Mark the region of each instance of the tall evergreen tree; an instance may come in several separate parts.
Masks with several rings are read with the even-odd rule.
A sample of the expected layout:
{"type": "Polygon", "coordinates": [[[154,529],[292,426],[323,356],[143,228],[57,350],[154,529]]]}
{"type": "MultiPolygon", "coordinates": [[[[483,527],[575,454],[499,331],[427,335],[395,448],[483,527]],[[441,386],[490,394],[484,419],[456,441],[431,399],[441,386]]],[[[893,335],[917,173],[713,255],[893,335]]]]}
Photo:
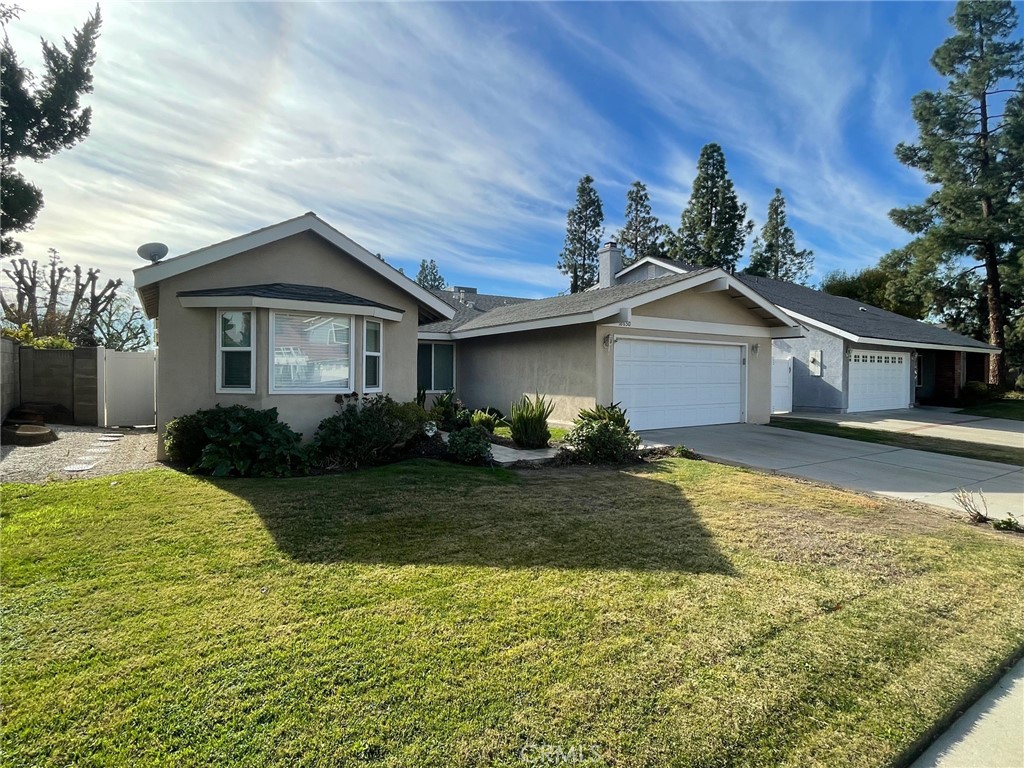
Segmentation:
{"type": "Polygon", "coordinates": [[[421,261],[415,281],[420,286],[427,289],[443,289],[446,285],[446,281],[440,273],[435,259],[425,260],[421,261]]]}
{"type": "Polygon", "coordinates": [[[618,242],[624,247],[627,264],[649,256],[659,257],[664,255],[663,228],[652,212],[647,187],[637,179],[631,186],[627,193],[624,226],[617,235],[618,242]]]}
{"type": "Polygon", "coordinates": [[[813,251],[796,249],[794,232],[787,224],[785,200],[780,189],[776,187],[774,196],[769,203],[766,221],[752,247],[751,260],[746,272],[789,282],[804,284],[809,276],[813,265],[813,251]]]}
{"type": "Polygon", "coordinates": [[[688,205],[682,213],[678,234],[671,244],[670,257],[698,265],[733,270],[745,245],[747,237],[753,229],[753,222],[747,219],[747,205],[739,202],[732,182],[728,175],[723,151],[718,144],[710,143],[703,147],[697,163],[697,173],[688,205]]]}
{"type": "MultiPolygon", "coordinates": [[[[983,269],[988,342],[1001,347],[1005,346],[1003,275],[1007,266],[1020,271],[1019,249],[1024,241],[1021,195],[1024,190],[1024,169],[1018,147],[1024,131],[1024,43],[1013,38],[1017,25],[1017,11],[1009,0],[961,0],[950,20],[956,33],[941,44],[932,55],[931,65],[948,80],[945,91],[923,91],[912,98],[913,114],[920,132],[917,144],[898,144],[895,155],[903,164],[921,171],[928,183],[938,187],[920,204],[892,210],[889,217],[898,225],[917,236],[914,243],[922,272],[944,270],[954,275],[963,273],[948,268],[966,258],[979,262],[971,269],[983,269]]],[[[987,380],[1001,385],[1006,367],[1002,355],[991,355],[987,380]]]]}
{"type": "Polygon", "coordinates": [[[604,232],[602,203],[593,185],[595,180],[586,174],[578,183],[576,204],[567,214],[567,224],[564,246],[557,265],[561,272],[571,277],[570,293],[582,292],[598,282],[598,260],[597,255],[604,232]]]}
{"type": "MultiPolygon", "coordinates": [[[[6,34],[0,46],[0,181],[0,253],[7,255],[20,253],[23,247],[11,235],[30,228],[43,204],[43,192],[15,169],[15,162],[22,158],[41,161],[62,150],[71,148],[87,136],[90,130],[91,107],[81,107],[80,96],[92,92],[92,67],[95,61],[95,46],[101,22],[99,6],[79,30],[75,30],[72,41],[64,40],[63,49],[44,40],[42,44],[45,71],[37,86],[33,74],[21,65],[6,34]]],[[[17,14],[17,9],[8,6],[0,15],[2,23],[9,23],[17,14]]]]}

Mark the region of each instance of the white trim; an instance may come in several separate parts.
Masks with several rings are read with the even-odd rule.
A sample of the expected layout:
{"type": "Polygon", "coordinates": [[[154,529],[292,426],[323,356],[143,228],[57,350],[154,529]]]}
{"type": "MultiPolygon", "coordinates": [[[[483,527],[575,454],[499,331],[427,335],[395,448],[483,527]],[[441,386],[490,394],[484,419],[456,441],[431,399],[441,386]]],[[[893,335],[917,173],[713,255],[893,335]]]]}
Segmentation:
{"type": "Polygon", "coordinates": [[[464,331],[457,329],[450,334],[453,339],[459,339],[519,332],[590,322],[595,322],[617,314],[619,310],[617,304],[591,312],[587,312],[544,319],[464,331]]]}
{"type": "Polygon", "coordinates": [[[405,311],[369,306],[268,298],[249,296],[178,296],[179,302],[184,308],[264,308],[291,312],[295,311],[303,313],[365,316],[398,322],[402,320],[405,311]]]}
{"type": "Polygon", "coordinates": [[[364,319],[363,323],[362,368],[363,393],[378,393],[383,391],[384,369],[384,330],[383,323],[379,320],[364,319]],[[378,383],[376,387],[368,387],[366,383],[366,357],[376,357],[378,361],[378,383]],[[371,352],[368,347],[367,337],[370,324],[376,324],[378,328],[379,351],[371,352]]]}
{"type": "Polygon", "coordinates": [[[641,259],[615,273],[614,277],[618,278],[643,265],[652,264],[662,267],[678,274],[686,274],[689,270],[684,269],[673,262],[655,257],[648,256],[641,259]]]}
{"type": "Polygon", "coordinates": [[[229,257],[305,232],[315,233],[385,279],[393,283],[422,304],[446,319],[454,317],[455,309],[373,254],[311,212],[303,215],[160,262],[133,270],[136,291],[148,285],[216,262],[229,257]]]}
{"type": "Polygon", "coordinates": [[[823,322],[782,307],[783,311],[802,324],[814,327],[854,343],[904,348],[912,350],[917,349],[943,350],[969,352],[984,354],[1001,354],[1003,350],[996,348],[982,348],[951,344],[923,343],[919,342],[858,336],[823,322]]]}
{"type": "Polygon", "coordinates": [[[256,390],[256,317],[257,313],[250,310],[239,310],[235,308],[218,309],[215,315],[216,378],[215,387],[215,394],[254,394],[256,390]],[[249,325],[250,343],[248,348],[232,347],[225,350],[221,343],[221,316],[226,311],[234,312],[241,311],[250,315],[249,325]],[[223,366],[223,354],[225,352],[243,352],[248,351],[250,355],[250,384],[249,388],[231,387],[224,387],[222,382],[223,366]]]}
{"type": "MultiPolygon", "coordinates": [[[[272,395],[291,395],[296,394],[307,395],[311,394],[322,395],[351,394],[355,393],[354,374],[356,354],[354,330],[355,321],[353,317],[348,315],[336,315],[337,318],[346,318],[349,322],[349,339],[348,343],[349,355],[348,389],[296,389],[292,388],[284,389],[275,388],[274,383],[275,353],[275,318],[278,312],[272,310],[269,314],[269,320],[268,339],[269,343],[268,364],[268,393],[272,395]]],[[[299,313],[288,311],[281,314],[295,315],[307,314],[311,316],[316,316],[320,313],[299,313]]]]}
{"type": "MultiPolygon", "coordinates": [[[[784,328],[720,323],[652,317],[632,314],[628,326],[633,329],[644,330],[654,330],[715,335],[756,337],[769,339],[780,338],[800,338],[799,329],[788,327],[784,328]]],[[[608,328],[625,327],[610,323],[602,326],[608,328]]]]}

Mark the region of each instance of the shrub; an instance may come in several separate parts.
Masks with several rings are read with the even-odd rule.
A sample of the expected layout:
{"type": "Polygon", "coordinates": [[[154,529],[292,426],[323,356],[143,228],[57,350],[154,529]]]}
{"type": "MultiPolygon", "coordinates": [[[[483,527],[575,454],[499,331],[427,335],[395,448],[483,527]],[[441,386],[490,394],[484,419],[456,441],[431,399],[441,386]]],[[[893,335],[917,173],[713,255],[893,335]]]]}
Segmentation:
{"type": "Polygon", "coordinates": [[[623,463],[637,461],[640,442],[640,436],[627,427],[610,420],[577,420],[575,427],[566,435],[565,444],[571,449],[577,461],[591,464],[600,463],[623,463]]]}
{"type": "Polygon", "coordinates": [[[69,350],[74,348],[74,344],[67,338],[63,336],[49,336],[35,337],[28,323],[20,325],[17,329],[3,328],[1,332],[3,337],[12,339],[22,345],[37,349],[56,349],[69,350]]]}
{"type": "Polygon", "coordinates": [[[471,417],[471,426],[476,427],[481,427],[489,434],[493,433],[497,424],[498,417],[493,414],[483,410],[476,410],[471,417]]]}
{"type": "Polygon", "coordinates": [[[437,395],[430,413],[430,418],[435,421],[441,430],[448,432],[469,427],[471,423],[471,414],[456,397],[454,389],[437,395]]]}
{"type": "Polygon", "coordinates": [[[222,476],[281,476],[305,470],[305,454],[300,446],[301,435],[279,420],[276,408],[258,410],[242,405],[218,406],[213,409],[200,410],[192,414],[176,418],[168,422],[165,433],[165,448],[170,459],[187,465],[189,471],[222,476]]]}
{"type": "Polygon", "coordinates": [[[415,403],[398,403],[386,394],[374,396],[340,395],[336,398],[342,406],[341,412],[321,421],[313,438],[311,449],[314,460],[324,466],[356,468],[361,465],[379,463],[387,460],[395,450],[421,432],[427,419],[426,411],[415,403]]]}
{"type": "Polygon", "coordinates": [[[546,447],[550,436],[547,424],[547,420],[553,411],[554,406],[546,401],[546,399],[538,394],[532,400],[526,395],[519,401],[511,404],[510,417],[509,421],[512,440],[520,448],[537,448],[546,447]]]}
{"type": "Polygon", "coordinates": [[[612,423],[627,430],[629,429],[629,423],[625,412],[618,403],[614,403],[608,406],[598,404],[592,409],[581,409],[574,423],[578,424],[585,421],[594,422],[598,422],[603,421],[612,423]]]}
{"type": "Polygon", "coordinates": [[[961,391],[960,400],[962,405],[968,407],[985,403],[997,398],[1002,393],[998,388],[983,382],[973,381],[968,381],[961,391]]]}
{"type": "Polygon", "coordinates": [[[453,432],[448,437],[448,450],[451,457],[458,462],[468,464],[479,464],[491,459],[490,443],[487,432],[481,427],[474,426],[453,432]]]}

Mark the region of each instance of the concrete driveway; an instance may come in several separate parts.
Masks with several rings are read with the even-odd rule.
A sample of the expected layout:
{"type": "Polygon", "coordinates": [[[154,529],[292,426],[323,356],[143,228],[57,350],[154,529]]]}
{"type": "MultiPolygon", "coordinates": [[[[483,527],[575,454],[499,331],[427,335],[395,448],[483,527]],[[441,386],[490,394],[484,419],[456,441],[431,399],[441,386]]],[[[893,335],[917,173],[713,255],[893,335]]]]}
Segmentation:
{"type": "Polygon", "coordinates": [[[975,416],[957,413],[955,408],[920,407],[911,409],[845,414],[817,412],[795,412],[781,416],[773,416],[773,419],[796,418],[827,422],[847,427],[860,427],[999,446],[1024,448],[1024,422],[975,416]]]}
{"type": "Polygon", "coordinates": [[[684,445],[706,458],[724,463],[763,469],[890,497],[913,500],[960,511],[951,497],[960,486],[973,491],[983,490],[991,516],[1004,517],[1011,512],[1024,522],[1024,469],[1016,466],[969,459],[759,425],[732,424],[647,431],[641,433],[645,446],[684,445]]]}

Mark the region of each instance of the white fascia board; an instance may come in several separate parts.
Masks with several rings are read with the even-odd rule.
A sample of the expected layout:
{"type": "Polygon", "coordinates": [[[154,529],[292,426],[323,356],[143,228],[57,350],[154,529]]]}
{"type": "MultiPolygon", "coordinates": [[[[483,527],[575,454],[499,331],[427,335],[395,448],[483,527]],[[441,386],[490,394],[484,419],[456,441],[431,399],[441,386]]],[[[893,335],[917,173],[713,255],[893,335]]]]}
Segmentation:
{"type": "Polygon", "coordinates": [[[879,339],[867,337],[858,337],[854,343],[891,347],[898,347],[912,350],[917,349],[970,352],[984,354],[1001,354],[1002,350],[998,348],[991,349],[966,346],[926,343],[921,343],[888,339],[879,339]]]}
{"type": "Polygon", "coordinates": [[[310,313],[320,313],[342,315],[355,315],[399,322],[403,319],[404,312],[378,307],[303,301],[246,296],[198,296],[194,297],[178,297],[182,308],[262,308],[310,313]]]}
{"type": "MultiPolygon", "coordinates": [[[[687,320],[680,320],[642,316],[633,314],[629,322],[628,327],[633,330],[652,330],[695,334],[771,338],[771,328],[763,326],[751,326],[734,324],[687,320]]],[[[622,329],[622,325],[613,322],[602,327],[622,329]]]]}
{"type": "Polygon", "coordinates": [[[653,257],[648,256],[643,258],[624,268],[615,274],[616,278],[620,277],[641,266],[651,264],[661,267],[678,274],[686,274],[686,270],[671,262],[653,257]]]}
{"type": "Polygon", "coordinates": [[[454,339],[452,333],[446,332],[419,332],[417,335],[419,341],[453,341],[454,339]]]}
{"type": "Polygon", "coordinates": [[[860,340],[860,337],[825,323],[806,316],[788,309],[782,308],[785,313],[800,323],[806,325],[819,329],[848,340],[856,342],[860,340]]]}
{"type": "Polygon", "coordinates": [[[615,305],[590,312],[586,312],[563,316],[477,329],[464,330],[456,329],[451,333],[451,339],[460,339],[520,332],[584,323],[595,322],[617,314],[620,306],[615,305]]]}
{"type": "Polygon", "coordinates": [[[307,214],[161,262],[139,268],[133,271],[136,289],[216,262],[228,257],[305,232],[313,232],[350,255],[365,266],[396,285],[421,303],[448,320],[454,316],[455,309],[395,269],[312,213],[307,214]]]}
{"type": "Polygon", "coordinates": [[[796,325],[792,320],[790,314],[784,308],[780,307],[767,299],[755,290],[733,276],[726,273],[729,279],[730,287],[735,290],[749,300],[755,303],[786,326],[793,327],[796,325]]]}

